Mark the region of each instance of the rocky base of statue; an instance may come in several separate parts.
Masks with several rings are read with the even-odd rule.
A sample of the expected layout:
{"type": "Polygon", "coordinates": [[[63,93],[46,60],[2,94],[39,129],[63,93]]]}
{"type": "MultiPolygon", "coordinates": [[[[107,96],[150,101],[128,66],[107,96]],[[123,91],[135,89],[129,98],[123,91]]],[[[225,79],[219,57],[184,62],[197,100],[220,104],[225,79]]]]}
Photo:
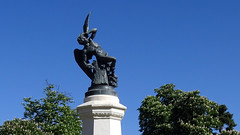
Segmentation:
{"type": "Polygon", "coordinates": [[[83,124],[82,131],[82,135],[121,135],[121,121],[125,113],[126,107],[119,103],[119,100],[117,96],[109,95],[93,95],[85,97],[84,102],[84,103],[78,106],[77,109],[78,112],[81,120],[82,120],[83,124]]]}

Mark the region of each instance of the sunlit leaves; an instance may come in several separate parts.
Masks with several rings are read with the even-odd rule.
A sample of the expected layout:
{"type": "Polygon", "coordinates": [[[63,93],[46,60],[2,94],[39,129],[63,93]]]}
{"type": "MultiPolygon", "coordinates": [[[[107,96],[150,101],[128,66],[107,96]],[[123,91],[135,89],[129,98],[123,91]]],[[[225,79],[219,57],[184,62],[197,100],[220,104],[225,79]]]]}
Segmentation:
{"type": "Polygon", "coordinates": [[[232,114],[225,112],[227,110],[222,109],[222,114],[220,111],[222,106],[220,106],[215,102],[209,100],[205,97],[198,95],[201,93],[197,90],[195,91],[185,92],[181,90],[174,90],[175,85],[171,84],[166,84],[168,85],[161,86],[160,89],[155,89],[156,96],[147,96],[142,102],[142,104],[139,109],[138,109],[140,113],[139,118],[140,131],[141,131],[143,135],[204,135],[209,135],[214,133],[212,131],[222,129],[224,124],[229,125],[229,129],[237,125],[232,121],[232,114]]]}
{"type": "Polygon", "coordinates": [[[17,119],[15,118],[14,120],[10,121],[5,121],[1,127],[0,134],[3,135],[54,135],[54,134],[50,132],[46,132],[42,131],[39,127],[39,123],[34,122],[36,121],[31,120],[17,119]]]}
{"type": "Polygon", "coordinates": [[[39,123],[39,128],[40,128],[44,131],[48,132],[52,132],[57,135],[68,134],[81,134],[81,123],[77,113],[76,110],[72,110],[68,104],[73,102],[71,97],[68,97],[64,94],[57,91],[51,90],[55,87],[53,85],[49,85],[44,91],[46,97],[38,99],[32,99],[32,97],[28,98],[24,98],[25,103],[23,103],[25,109],[24,116],[27,119],[32,120],[38,123],[39,123]]]}

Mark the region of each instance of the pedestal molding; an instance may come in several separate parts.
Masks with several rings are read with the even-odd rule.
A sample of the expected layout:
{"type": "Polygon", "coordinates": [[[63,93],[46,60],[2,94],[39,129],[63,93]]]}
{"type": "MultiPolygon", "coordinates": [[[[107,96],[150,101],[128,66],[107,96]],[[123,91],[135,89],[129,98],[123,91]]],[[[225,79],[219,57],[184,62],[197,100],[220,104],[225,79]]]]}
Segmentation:
{"type": "Polygon", "coordinates": [[[119,101],[118,97],[114,96],[106,95],[92,95],[94,96],[89,96],[84,99],[84,103],[78,106],[77,109],[78,112],[81,120],[82,120],[83,124],[83,135],[121,135],[121,121],[124,116],[125,112],[127,108],[123,105],[119,103],[119,101]]]}

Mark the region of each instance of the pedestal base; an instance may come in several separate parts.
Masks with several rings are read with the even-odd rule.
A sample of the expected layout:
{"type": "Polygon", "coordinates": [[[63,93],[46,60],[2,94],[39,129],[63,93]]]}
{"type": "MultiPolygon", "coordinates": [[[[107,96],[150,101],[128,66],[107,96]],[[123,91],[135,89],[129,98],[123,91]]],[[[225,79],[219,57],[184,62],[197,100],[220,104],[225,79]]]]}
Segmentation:
{"type": "Polygon", "coordinates": [[[78,112],[81,120],[82,120],[83,124],[83,131],[82,135],[121,135],[121,121],[124,115],[126,108],[126,107],[120,104],[119,101],[118,97],[109,95],[91,95],[93,96],[89,96],[84,99],[84,103],[78,106],[77,109],[78,112]]]}
{"type": "Polygon", "coordinates": [[[86,97],[94,95],[108,95],[117,96],[117,92],[115,91],[113,86],[103,85],[92,85],[92,86],[87,89],[89,90],[85,93],[85,97],[86,97]]]}

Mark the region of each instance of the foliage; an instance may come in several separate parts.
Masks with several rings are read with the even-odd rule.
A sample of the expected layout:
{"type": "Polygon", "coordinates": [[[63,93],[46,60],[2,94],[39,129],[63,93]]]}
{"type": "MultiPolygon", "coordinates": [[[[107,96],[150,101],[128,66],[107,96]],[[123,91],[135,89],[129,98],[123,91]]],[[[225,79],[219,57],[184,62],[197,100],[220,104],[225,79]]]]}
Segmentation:
{"type": "Polygon", "coordinates": [[[240,135],[240,132],[235,130],[230,130],[226,131],[228,130],[224,130],[218,135],[240,135]]]}
{"type": "Polygon", "coordinates": [[[228,125],[227,126],[226,130],[229,131],[229,130],[233,130],[233,127],[237,126],[236,125],[232,118],[233,116],[234,115],[228,112],[225,111],[227,111],[227,107],[224,105],[220,105],[219,108],[219,118],[221,122],[220,126],[218,128],[219,132],[222,132],[222,130],[224,126],[224,125],[228,125]]]}
{"type": "Polygon", "coordinates": [[[15,118],[14,120],[10,121],[5,121],[1,127],[0,132],[1,135],[53,135],[52,133],[44,132],[38,127],[38,123],[33,122],[35,121],[29,120],[17,119],[15,118]]]}
{"type": "Polygon", "coordinates": [[[174,90],[175,85],[171,84],[166,84],[168,85],[161,86],[160,89],[155,89],[156,96],[147,96],[142,102],[142,104],[139,109],[138,109],[140,113],[139,118],[140,130],[142,133],[142,135],[199,135],[209,135],[213,134],[213,129],[222,129],[224,124],[228,124],[231,128],[237,125],[232,121],[232,114],[228,113],[224,108],[220,114],[219,110],[224,106],[220,106],[216,103],[207,99],[207,98],[199,95],[200,92],[198,90],[189,92],[184,92],[181,90],[174,90]],[[223,121],[226,117],[227,121],[223,121]]]}
{"type": "Polygon", "coordinates": [[[55,87],[52,85],[50,85],[44,89],[44,93],[46,94],[46,97],[38,99],[34,99],[34,101],[31,97],[27,98],[24,98],[25,103],[23,103],[25,110],[24,114],[24,118],[34,121],[39,124],[39,128],[40,128],[45,132],[51,132],[55,134],[55,135],[72,134],[81,134],[81,123],[77,113],[76,110],[72,110],[68,104],[73,102],[71,98],[72,97],[68,97],[64,94],[57,91],[51,90],[55,87]]]}

